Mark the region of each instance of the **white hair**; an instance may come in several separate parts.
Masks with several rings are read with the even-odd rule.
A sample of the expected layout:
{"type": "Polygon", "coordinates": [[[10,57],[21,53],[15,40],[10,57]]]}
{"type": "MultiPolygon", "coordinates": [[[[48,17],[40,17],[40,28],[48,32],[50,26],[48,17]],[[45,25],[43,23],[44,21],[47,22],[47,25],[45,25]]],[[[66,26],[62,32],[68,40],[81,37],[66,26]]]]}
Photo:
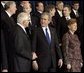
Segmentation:
{"type": "Polygon", "coordinates": [[[18,15],[17,19],[17,23],[22,23],[23,21],[28,19],[28,14],[24,12],[22,12],[18,15]]]}

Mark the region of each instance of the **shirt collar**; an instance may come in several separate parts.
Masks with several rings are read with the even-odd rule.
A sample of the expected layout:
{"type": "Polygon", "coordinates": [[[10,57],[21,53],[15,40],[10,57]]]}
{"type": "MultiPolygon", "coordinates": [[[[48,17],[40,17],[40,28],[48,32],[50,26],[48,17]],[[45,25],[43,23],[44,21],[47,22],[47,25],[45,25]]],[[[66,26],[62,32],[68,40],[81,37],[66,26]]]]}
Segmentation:
{"type": "Polygon", "coordinates": [[[24,31],[26,34],[26,31],[24,27],[24,26],[19,23],[17,23],[24,31]]]}
{"type": "Polygon", "coordinates": [[[11,16],[11,14],[9,12],[5,11],[8,15],[10,18],[11,16]]]}
{"type": "Polygon", "coordinates": [[[70,29],[69,31],[73,36],[74,34],[70,29]]]}
{"type": "Polygon", "coordinates": [[[44,12],[41,11],[37,11],[41,14],[44,12]]]}
{"type": "Polygon", "coordinates": [[[62,11],[57,10],[57,11],[61,17],[63,16],[62,11]]]}
{"type": "Polygon", "coordinates": [[[66,16],[68,17],[64,17],[69,20],[70,19],[72,18],[70,16],[66,16]]]}
{"type": "Polygon", "coordinates": [[[76,16],[77,11],[73,9],[73,11],[75,14],[76,16]]]}

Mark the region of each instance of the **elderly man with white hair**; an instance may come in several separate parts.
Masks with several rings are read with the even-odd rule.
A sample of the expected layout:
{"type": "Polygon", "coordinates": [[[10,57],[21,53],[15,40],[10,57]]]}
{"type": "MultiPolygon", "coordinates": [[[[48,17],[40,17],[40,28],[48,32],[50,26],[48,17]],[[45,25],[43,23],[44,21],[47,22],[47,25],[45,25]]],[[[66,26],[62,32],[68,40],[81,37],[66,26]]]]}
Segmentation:
{"type": "Polygon", "coordinates": [[[30,40],[29,35],[27,35],[25,28],[29,26],[29,21],[31,21],[27,18],[29,18],[27,14],[28,13],[23,12],[19,14],[17,18],[17,24],[16,28],[14,41],[16,42],[14,42],[15,48],[15,54],[14,63],[15,67],[14,65],[14,71],[17,72],[30,72],[31,65],[32,55],[31,48],[31,44],[30,40]]]}
{"type": "MultiPolygon", "coordinates": [[[[31,42],[29,41],[31,41],[28,34],[27,33],[25,29],[27,27],[29,27],[29,22],[30,20],[27,13],[23,12],[19,14],[17,18],[17,24],[16,28],[14,41],[16,42],[14,42],[15,48],[15,52],[14,65],[14,71],[17,72],[30,72],[31,64],[32,59],[38,58],[37,57],[36,55],[33,51],[32,53],[31,46],[31,42]]],[[[34,62],[34,66],[37,67],[36,62],[34,62]]]]}

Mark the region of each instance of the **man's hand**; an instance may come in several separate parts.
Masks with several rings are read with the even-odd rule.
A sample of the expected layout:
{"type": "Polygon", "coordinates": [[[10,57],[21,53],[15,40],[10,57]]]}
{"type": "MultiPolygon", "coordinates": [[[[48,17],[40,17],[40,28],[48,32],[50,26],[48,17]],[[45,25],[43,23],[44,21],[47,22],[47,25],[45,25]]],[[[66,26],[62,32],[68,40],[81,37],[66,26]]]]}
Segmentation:
{"type": "Polygon", "coordinates": [[[81,63],[81,67],[83,67],[83,63],[81,63]]]}
{"type": "Polygon", "coordinates": [[[8,70],[7,69],[3,69],[2,72],[8,72],[8,70]]]}
{"type": "Polygon", "coordinates": [[[63,64],[63,63],[62,59],[59,59],[58,64],[59,68],[61,68],[63,64]]]}
{"type": "Polygon", "coordinates": [[[71,64],[67,64],[67,69],[70,70],[71,68],[71,64]]]}
{"type": "Polygon", "coordinates": [[[38,70],[38,66],[37,61],[33,61],[32,64],[33,69],[37,71],[38,70]]]}
{"type": "Polygon", "coordinates": [[[32,60],[36,59],[37,57],[36,53],[34,51],[32,54],[32,60]]]}

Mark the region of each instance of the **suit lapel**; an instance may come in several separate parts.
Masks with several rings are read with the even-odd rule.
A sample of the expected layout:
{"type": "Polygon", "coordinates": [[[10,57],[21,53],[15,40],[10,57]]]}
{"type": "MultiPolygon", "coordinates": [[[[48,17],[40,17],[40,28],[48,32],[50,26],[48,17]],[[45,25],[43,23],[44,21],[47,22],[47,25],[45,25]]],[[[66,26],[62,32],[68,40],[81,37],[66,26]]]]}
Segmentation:
{"type": "Polygon", "coordinates": [[[26,35],[28,34],[18,25],[21,30],[25,36],[29,39],[30,39],[29,36],[30,35],[26,35]]]}
{"type": "Polygon", "coordinates": [[[51,36],[51,45],[53,41],[53,32],[51,28],[52,27],[49,27],[51,36]]]}
{"type": "Polygon", "coordinates": [[[40,32],[41,30],[40,36],[41,34],[44,39],[46,43],[47,41],[48,46],[49,44],[47,40],[43,30],[41,26],[40,28],[40,32]]]}

